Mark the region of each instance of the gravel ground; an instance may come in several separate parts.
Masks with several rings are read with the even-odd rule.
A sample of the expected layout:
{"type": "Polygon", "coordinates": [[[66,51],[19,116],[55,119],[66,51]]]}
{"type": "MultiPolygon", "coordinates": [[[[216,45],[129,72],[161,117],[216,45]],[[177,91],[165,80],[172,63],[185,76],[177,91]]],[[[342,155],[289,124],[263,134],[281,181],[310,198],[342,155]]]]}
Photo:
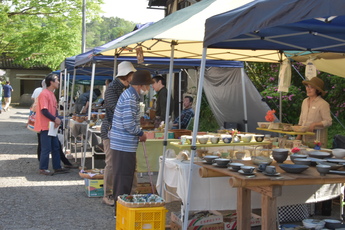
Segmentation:
{"type": "MultiPolygon", "coordinates": [[[[38,230],[71,229],[75,230],[80,229],[115,229],[115,221],[113,217],[113,208],[105,205],[101,204],[101,198],[88,198],[84,190],[84,182],[78,173],[78,169],[72,169],[70,173],[51,176],[46,176],[38,174],[38,164],[36,152],[37,142],[37,135],[25,128],[29,112],[29,108],[13,107],[10,111],[0,114],[0,201],[0,230],[38,230]]],[[[170,211],[180,211],[180,202],[173,202],[166,205],[168,210],[166,223],[170,224],[170,211]]],[[[332,217],[322,217],[339,219],[339,205],[334,205],[332,215],[332,217]]],[[[100,159],[95,161],[96,168],[104,168],[104,161],[100,159]]],[[[139,177],[139,182],[149,182],[149,177],[146,175],[139,177]]],[[[91,159],[89,151],[86,160],[86,167],[91,167],[91,159]]],[[[153,177],[154,182],[157,180],[156,173],[153,177]]],[[[260,229],[260,227],[252,228],[253,229],[260,229]]],[[[51,164],[50,160],[50,168],[52,171],[51,164]]]]}

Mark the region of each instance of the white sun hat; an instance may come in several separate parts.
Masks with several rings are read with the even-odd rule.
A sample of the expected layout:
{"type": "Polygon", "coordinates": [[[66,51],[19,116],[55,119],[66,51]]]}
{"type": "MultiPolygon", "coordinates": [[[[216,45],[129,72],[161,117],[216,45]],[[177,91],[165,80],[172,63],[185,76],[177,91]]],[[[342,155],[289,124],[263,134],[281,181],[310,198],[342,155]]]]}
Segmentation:
{"type": "Polygon", "coordinates": [[[128,61],[125,61],[121,62],[118,66],[118,72],[116,76],[116,77],[121,76],[125,76],[131,72],[136,72],[136,70],[132,64],[132,63],[128,61]]]}

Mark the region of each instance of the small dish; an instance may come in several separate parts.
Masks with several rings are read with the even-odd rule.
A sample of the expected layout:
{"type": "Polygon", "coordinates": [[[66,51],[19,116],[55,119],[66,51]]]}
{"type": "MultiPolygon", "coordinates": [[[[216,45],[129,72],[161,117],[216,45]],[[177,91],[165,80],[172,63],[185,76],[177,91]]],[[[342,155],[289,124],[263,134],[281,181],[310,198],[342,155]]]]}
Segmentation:
{"type": "Polygon", "coordinates": [[[338,164],[325,161],[326,162],[317,162],[318,165],[328,165],[332,167],[329,169],[333,170],[337,170],[341,168],[342,167],[344,166],[339,164],[338,164]]]}
{"type": "Polygon", "coordinates": [[[325,160],[332,163],[341,163],[341,164],[345,163],[345,159],[332,158],[329,158],[325,159],[325,160]]]}
{"type": "Polygon", "coordinates": [[[345,175],[345,171],[329,170],[329,173],[343,175],[345,175]]]}
{"type": "Polygon", "coordinates": [[[246,173],[242,170],[238,170],[239,173],[245,175],[252,175],[256,173],[257,172],[246,173]]]}
{"type": "Polygon", "coordinates": [[[214,163],[211,165],[217,167],[222,168],[226,168],[229,166],[225,165],[219,165],[216,163],[214,163]]]}
{"type": "Polygon", "coordinates": [[[264,171],[262,173],[267,176],[279,176],[280,174],[281,173],[277,172],[273,174],[268,173],[264,171]]]}
{"type": "Polygon", "coordinates": [[[238,172],[240,170],[232,167],[228,167],[229,170],[231,171],[238,172]]]}
{"type": "Polygon", "coordinates": [[[323,159],[331,156],[331,154],[327,152],[317,151],[312,151],[308,153],[310,157],[318,158],[319,159],[323,159]]]}
{"type": "Polygon", "coordinates": [[[212,165],[214,163],[212,162],[208,162],[204,160],[201,162],[204,164],[212,165]]]}

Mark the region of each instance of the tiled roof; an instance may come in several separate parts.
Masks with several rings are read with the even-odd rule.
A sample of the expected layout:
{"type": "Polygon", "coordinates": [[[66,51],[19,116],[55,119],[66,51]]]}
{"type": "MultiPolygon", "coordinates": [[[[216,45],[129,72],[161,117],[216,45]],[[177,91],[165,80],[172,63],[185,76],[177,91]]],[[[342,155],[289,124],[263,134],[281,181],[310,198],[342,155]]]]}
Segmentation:
{"type": "Polygon", "coordinates": [[[0,56],[0,69],[25,69],[42,70],[46,70],[51,69],[46,66],[41,65],[33,66],[28,68],[18,64],[14,63],[14,58],[9,57],[6,53],[2,53],[0,56]]]}

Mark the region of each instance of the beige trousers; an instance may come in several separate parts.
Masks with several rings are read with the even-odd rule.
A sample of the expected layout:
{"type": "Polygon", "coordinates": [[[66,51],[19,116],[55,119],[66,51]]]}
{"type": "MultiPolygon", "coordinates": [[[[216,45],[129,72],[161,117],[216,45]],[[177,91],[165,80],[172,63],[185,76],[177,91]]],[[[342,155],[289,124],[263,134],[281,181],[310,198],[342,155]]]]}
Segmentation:
{"type": "Polygon", "coordinates": [[[104,183],[103,185],[104,191],[104,195],[105,197],[113,194],[113,166],[112,155],[110,149],[110,140],[108,139],[104,139],[103,142],[105,157],[104,179],[104,183]]]}

